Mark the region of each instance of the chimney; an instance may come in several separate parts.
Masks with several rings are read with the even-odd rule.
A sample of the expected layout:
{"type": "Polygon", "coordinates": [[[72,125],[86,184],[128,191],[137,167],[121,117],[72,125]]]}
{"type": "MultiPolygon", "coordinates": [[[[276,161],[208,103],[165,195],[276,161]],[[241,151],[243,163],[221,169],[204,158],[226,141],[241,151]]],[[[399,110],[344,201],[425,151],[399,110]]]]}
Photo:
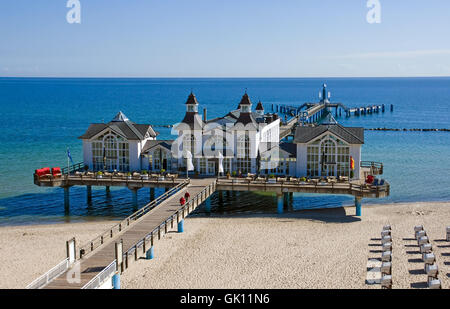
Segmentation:
{"type": "Polygon", "coordinates": [[[203,113],[203,120],[205,124],[207,121],[207,110],[208,109],[204,108],[203,113]]]}

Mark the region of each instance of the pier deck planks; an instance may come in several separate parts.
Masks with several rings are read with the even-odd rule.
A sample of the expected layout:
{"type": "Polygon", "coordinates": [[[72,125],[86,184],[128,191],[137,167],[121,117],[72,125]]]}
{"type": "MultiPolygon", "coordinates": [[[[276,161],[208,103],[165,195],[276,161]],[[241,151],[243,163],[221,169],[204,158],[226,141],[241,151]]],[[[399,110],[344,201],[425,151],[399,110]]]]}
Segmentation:
{"type": "MultiPolygon", "coordinates": [[[[188,186],[166,200],[146,214],[135,223],[108,242],[104,246],[89,254],[80,260],[81,279],[81,283],[69,283],[66,278],[67,271],[48,284],[45,289],[77,289],[81,288],[112,262],[115,260],[115,242],[123,240],[123,248],[125,252],[135,245],[139,241],[143,239],[146,235],[156,228],[181,208],[179,200],[187,190],[192,198],[202,191],[206,187],[215,181],[214,177],[206,179],[192,179],[188,186]]],[[[161,229],[161,234],[164,234],[164,229],[161,229]]]]}

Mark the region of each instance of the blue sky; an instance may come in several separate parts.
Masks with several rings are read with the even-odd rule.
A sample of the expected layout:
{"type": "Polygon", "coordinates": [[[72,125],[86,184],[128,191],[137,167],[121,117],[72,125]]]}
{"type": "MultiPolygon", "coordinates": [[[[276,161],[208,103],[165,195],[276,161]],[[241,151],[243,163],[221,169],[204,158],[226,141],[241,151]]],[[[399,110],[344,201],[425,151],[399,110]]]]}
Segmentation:
{"type": "Polygon", "coordinates": [[[380,24],[367,24],[367,0],[194,0],[81,0],[81,24],[69,24],[66,20],[66,0],[2,0],[0,4],[0,76],[104,77],[317,77],[350,76],[450,76],[450,70],[450,0],[380,0],[382,11],[380,24]]]}

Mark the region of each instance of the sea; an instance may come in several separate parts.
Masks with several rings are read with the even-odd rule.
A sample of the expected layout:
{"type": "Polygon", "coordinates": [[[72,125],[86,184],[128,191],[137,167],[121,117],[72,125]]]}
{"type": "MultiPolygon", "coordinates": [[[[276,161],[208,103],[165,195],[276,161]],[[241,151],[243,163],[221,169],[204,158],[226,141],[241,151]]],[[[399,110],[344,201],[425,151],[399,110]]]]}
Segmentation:
{"type": "MultiPolygon", "coordinates": [[[[332,102],[340,102],[349,107],[386,104],[386,112],[357,117],[338,117],[338,122],[345,126],[362,126],[366,128],[435,129],[450,128],[450,78],[220,78],[139,78],[0,78],[0,225],[17,225],[73,222],[124,218],[136,210],[133,206],[131,193],[128,189],[114,188],[108,193],[103,187],[94,187],[92,202],[87,202],[85,187],[72,187],[70,194],[70,208],[64,208],[63,190],[59,188],[44,188],[33,185],[33,173],[35,169],[48,166],[67,166],[67,148],[75,163],[82,161],[82,144],[79,138],[91,123],[109,122],[120,110],[136,123],[148,123],[154,125],[160,139],[175,138],[167,126],[181,121],[185,112],[185,102],[190,92],[194,92],[200,104],[200,112],[206,107],[208,118],[224,115],[237,107],[246,90],[254,104],[261,100],[267,112],[271,112],[272,104],[300,105],[306,102],[316,102],[323,83],[328,85],[332,102]],[[389,111],[392,103],[395,110],[389,111]]],[[[394,208],[396,203],[427,201],[450,201],[450,132],[400,131],[366,131],[362,154],[362,160],[384,162],[384,177],[391,185],[391,196],[381,199],[364,199],[363,204],[386,204],[394,208]]],[[[243,213],[265,214],[277,212],[276,196],[267,193],[234,192],[220,195],[216,193],[212,197],[212,217],[243,213]]],[[[296,194],[288,203],[286,211],[322,208],[334,208],[352,205],[355,200],[349,195],[332,195],[296,194]]],[[[149,189],[140,189],[138,195],[138,209],[150,201],[149,189]]],[[[162,190],[157,190],[156,194],[163,194],[162,190]]]]}

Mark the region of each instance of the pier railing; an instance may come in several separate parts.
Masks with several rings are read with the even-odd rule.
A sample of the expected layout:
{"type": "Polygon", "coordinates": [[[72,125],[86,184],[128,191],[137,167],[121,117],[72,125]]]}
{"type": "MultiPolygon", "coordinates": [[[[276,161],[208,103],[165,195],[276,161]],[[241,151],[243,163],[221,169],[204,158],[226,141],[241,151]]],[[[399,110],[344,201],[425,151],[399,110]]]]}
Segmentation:
{"type": "Polygon", "coordinates": [[[111,263],[80,289],[96,289],[100,287],[108,280],[114,275],[117,269],[117,264],[115,259],[112,263],[111,263]]]}
{"type": "Polygon", "coordinates": [[[67,258],[55,266],[47,272],[38,278],[36,279],[27,286],[26,289],[39,289],[45,286],[54,279],[63,273],[68,269],[70,265],[69,258],[67,258]]]}
{"type": "Polygon", "coordinates": [[[183,219],[193,211],[212,194],[216,191],[216,181],[214,181],[191,199],[182,207],[172,215],[162,222],[161,224],[146,235],[134,245],[130,247],[127,251],[123,253],[123,262],[122,271],[128,268],[131,261],[137,261],[140,254],[144,254],[154,243],[156,239],[160,240],[162,236],[162,233],[167,234],[170,226],[170,228],[174,228],[175,221],[178,224],[181,219],[183,219]]]}
{"type": "Polygon", "coordinates": [[[244,190],[253,191],[257,190],[264,191],[279,191],[283,192],[286,190],[294,192],[327,192],[339,194],[366,195],[373,194],[377,196],[381,193],[386,193],[383,195],[389,195],[390,189],[390,185],[386,182],[382,185],[374,185],[345,181],[329,181],[317,179],[311,179],[303,182],[301,179],[292,180],[282,179],[274,179],[271,181],[261,178],[260,180],[251,178],[234,178],[230,179],[224,178],[217,178],[217,185],[229,187],[232,190],[244,190]]]}
{"type": "Polygon", "coordinates": [[[107,240],[112,238],[118,233],[122,232],[144,215],[157,206],[162,202],[182,189],[190,183],[189,178],[173,188],[159,196],[149,203],[123,220],[92,240],[80,247],[79,252],[79,257],[80,259],[87,254],[92,252],[103,245],[107,240]]]}
{"type": "Polygon", "coordinates": [[[383,163],[378,162],[366,161],[361,161],[360,166],[363,168],[369,168],[374,175],[382,175],[383,173],[383,163]]]}
{"type": "Polygon", "coordinates": [[[80,171],[84,169],[84,162],[81,162],[76,164],[68,166],[69,167],[64,167],[61,169],[61,173],[64,175],[65,175],[76,172],[76,171],[80,171]]]}

